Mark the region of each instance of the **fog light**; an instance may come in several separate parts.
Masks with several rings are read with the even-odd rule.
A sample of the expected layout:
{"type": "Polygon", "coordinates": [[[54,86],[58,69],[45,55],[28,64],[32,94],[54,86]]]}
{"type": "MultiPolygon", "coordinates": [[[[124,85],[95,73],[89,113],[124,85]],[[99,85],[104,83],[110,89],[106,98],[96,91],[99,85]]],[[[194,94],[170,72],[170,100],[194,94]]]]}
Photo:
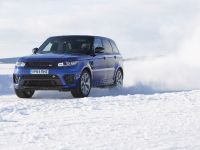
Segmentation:
{"type": "Polygon", "coordinates": [[[75,79],[75,76],[73,75],[65,75],[64,78],[66,84],[73,84],[75,79]]]}

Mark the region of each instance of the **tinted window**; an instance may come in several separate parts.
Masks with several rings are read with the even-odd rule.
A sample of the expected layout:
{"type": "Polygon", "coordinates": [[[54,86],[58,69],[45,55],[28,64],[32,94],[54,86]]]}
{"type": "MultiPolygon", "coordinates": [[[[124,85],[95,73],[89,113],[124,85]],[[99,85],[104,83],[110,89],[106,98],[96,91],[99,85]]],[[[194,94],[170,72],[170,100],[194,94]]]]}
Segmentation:
{"type": "Polygon", "coordinates": [[[94,43],[94,49],[97,47],[103,47],[101,39],[97,38],[95,38],[94,43]]]}
{"type": "Polygon", "coordinates": [[[53,37],[46,40],[39,49],[39,52],[37,53],[72,53],[87,54],[91,51],[92,43],[93,38],[89,37],[79,36],[67,36],[65,37],[53,37]]]}
{"type": "Polygon", "coordinates": [[[112,46],[114,54],[115,53],[119,53],[119,51],[114,41],[110,41],[110,42],[112,46]]]}
{"type": "Polygon", "coordinates": [[[112,47],[110,43],[107,39],[103,39],[103,44],[105,51],[105,53],[112,53],[113,51],[112,52],[112,47]]]}

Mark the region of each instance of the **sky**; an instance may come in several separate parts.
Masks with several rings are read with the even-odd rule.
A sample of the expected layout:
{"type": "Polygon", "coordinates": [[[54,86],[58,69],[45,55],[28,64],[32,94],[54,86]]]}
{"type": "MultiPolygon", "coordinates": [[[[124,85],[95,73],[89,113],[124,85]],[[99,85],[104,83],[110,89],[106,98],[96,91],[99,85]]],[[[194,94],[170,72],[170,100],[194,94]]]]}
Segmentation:
{"type": "Polygon", "coordinates": [[[39,47],[48,37],[56,35],[96,35],[109,37],[115,40],[121,52],[125,58],[129,58],[137,56],[148,56],[163,55],[177,53],[183,46],[188,37],[192,36],[199,26],[200,20],[200,1],[196,0],[115,0],[81,0],[77,1],[69,0],[17,0],[0,0],[0,58],[17,57],[31,54],[34,47],[39,47]]]}
{"type": "Polygon", "coordinates": [[[55,0],[0,0],[0,58],[18,57],[31,54],[33,48],[38,47],[50,36],[61,35],[94,35],[105,36],[113,39],[117,44],[124,58],[131,58],[139,56],[146,56],[141,61],[129,62],[124,65],[125,72],[125,83],[129,86],[135,86],[140,85],[152,88],[166,90],[187,90],[200,89],[200,82],[199,78],[200,74],[200,49],[200,0],[108,0],[55,0]]]}

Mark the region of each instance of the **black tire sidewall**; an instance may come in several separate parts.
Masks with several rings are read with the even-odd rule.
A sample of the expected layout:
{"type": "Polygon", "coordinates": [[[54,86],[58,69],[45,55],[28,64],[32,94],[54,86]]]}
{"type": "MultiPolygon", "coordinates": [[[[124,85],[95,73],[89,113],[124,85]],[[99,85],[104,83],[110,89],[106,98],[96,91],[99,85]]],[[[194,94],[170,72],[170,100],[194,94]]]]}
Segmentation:
{"type": "Polygon", "coordinates": [[[31,98],[33,95],[35,91],[33,90],[25,90],[19,89],[15,89],[15,91],[16,95],[20,98],[31,98]],[[31,93],[26,93],[29,92],[31,93]]]}

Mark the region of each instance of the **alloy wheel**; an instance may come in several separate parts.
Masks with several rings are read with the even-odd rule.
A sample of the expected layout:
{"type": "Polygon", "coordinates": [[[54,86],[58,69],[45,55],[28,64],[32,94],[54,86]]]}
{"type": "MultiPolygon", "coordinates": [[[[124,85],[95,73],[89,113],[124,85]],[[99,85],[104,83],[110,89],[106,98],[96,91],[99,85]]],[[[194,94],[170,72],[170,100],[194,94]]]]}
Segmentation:
{"type": "Polygon", "coordinates": [[[117,88],[118,87],[122,87],[123,85],[123,75],[121,71],[122,70],[118,70],[116,74],[116,80],[115,80],[117,88]]]}
{"type": "Polygon", "coordinates": [[[90,91],[91,86],[91,82],[90,75],[89,76],[88,72],[84,72],[81,77],[81,90],[84,95],[88,95],[88,94],[90,91]]]}

